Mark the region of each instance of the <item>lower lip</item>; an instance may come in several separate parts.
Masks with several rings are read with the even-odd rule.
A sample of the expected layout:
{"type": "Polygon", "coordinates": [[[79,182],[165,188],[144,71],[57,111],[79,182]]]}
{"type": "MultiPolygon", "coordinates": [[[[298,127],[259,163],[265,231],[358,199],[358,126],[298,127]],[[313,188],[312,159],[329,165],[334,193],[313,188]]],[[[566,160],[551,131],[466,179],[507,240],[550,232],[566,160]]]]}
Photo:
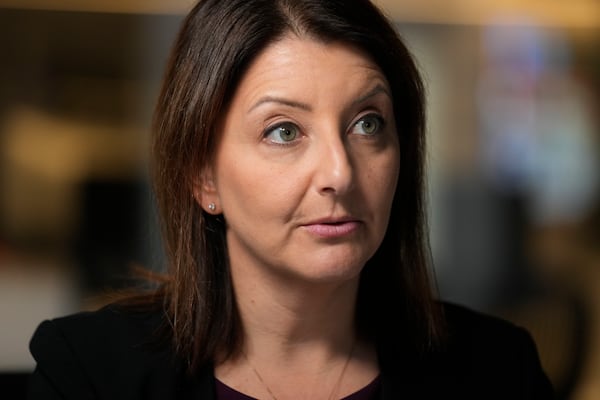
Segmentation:
{"type": "Polygon", "coordinates": [[[356,221],[349,221],[344,223],[334,224],[316,224],[304,225],[304,228],[312,234],[319,237],[324,238],[340,238],[351,234],[358,230],[360,223],[356,221]]]}

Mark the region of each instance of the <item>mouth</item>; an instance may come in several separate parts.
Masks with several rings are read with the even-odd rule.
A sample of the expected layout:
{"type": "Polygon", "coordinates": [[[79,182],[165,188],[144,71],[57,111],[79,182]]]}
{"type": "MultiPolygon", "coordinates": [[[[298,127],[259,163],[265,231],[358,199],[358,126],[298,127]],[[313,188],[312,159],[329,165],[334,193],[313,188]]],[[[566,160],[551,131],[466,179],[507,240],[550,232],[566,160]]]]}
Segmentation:
{"type": "Polygon", "coordinates": [[[329,238],[329,239],[346,237],[356,232],[362,224],[362,222],[356,218],[346,217],[341,218],[327,218],[313,221],[301,226],[310,233],[321,238],[329,238]]]}

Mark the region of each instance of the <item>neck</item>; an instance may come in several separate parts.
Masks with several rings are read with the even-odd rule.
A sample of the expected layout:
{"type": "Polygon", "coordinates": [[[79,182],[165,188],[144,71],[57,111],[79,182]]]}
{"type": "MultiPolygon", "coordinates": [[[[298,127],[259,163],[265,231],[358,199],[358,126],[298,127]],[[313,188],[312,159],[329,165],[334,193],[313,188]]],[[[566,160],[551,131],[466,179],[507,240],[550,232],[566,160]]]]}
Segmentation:
{"type": "Polygon", "coordinates": [[[359,277],[344,281],[322,283],[290,281],[283,279],[276,281],[272,278],[264,279],[250,279],[246,276],[236,279],[235,274],[233,281],[239,310],[244,329],[248,352],[252,352],[252,347],[268,343],[268,348],[280,347],[284,354],[289,354],[296,346],[314,343],[343,343],[354,337],[355,308],[359,277]]]}
{"type": "Polygon", "coordinates": [[[216,371],[217,378],[242,392],[258,398],[274,398],[268,392],[273,391],[278,399],[286,398],[285,394],[292,394],[292,398],[327,399],[334,390],[348,394],[368,384],[378,373],[376,354],[371,345],[358,340],[355,327],[355,306],[359,281],[358,277],[343,281],[323,283],[308,282],[303,284],[297,280],[290,284],[284,280],[276,282],[246,277],[236,277],[234,272],[233,280],[236,297],[244,331],[243,353],[218,365],[216,371]]]}
{"type": "Polygon", "coordinates": [[[241,392],[257,398],[274,399],[299,398],[328,399],[341,393],[349,394],[367,385],[378,373],[377,357],[373,347],[368,343],[358,340],[355,327],[355,313],[359,276],[343,279],[303,280],[296,277],[278,276],[272,273],[263,273],[264,269],[253,270],[246,268],[241,271],[232,268],[233,285],[244,332],[242,353],[217,365],[215,373],[218,379],[241,392]]]}

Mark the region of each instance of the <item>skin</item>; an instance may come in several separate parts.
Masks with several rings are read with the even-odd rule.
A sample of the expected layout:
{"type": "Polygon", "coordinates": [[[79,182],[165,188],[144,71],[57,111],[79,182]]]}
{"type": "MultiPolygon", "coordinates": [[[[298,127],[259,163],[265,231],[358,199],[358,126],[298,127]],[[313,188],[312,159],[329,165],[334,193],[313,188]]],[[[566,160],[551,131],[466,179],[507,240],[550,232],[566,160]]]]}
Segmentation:
{"type": "MultiPolygon", "coordinates": [[[[359,51],[341,44],[320,42],[295,36],[288,36],[266,48],[254,61],[240,83],[224,118],[214,164],[202,172],[200,184],[193,190],[204,211],[224,214],[232,278],[246,335],[246,355],[280,399],[289,391],[291,398],[327,398],[355,341],[353,330],[354,307],[360,271],[380,245],[385,233],[398,177],[400,152],[389,87],[385,77],[374,63],[359,51]],[[211,202],[217,206],[215,211],[208,210],[211,202]]],[[[358,342],[355,347],[340,390],[350,393],[368,383],[377,373],[377,361],[370,344],[358,342]]],[[[217,377],[231,386],[255,397],[270,398],[244,359],[228,360],[216,368],[217,377]]]]}

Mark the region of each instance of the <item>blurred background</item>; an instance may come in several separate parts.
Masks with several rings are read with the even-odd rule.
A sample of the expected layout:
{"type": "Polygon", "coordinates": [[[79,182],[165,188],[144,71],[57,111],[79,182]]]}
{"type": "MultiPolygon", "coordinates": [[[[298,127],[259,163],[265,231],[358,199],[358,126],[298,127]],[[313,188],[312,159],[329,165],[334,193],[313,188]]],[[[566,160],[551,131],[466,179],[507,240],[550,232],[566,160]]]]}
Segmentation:
{"type": "MultiPolygon", "coordinates": [[[[531,330],[543,363],[561,399],[600,399],[600,3],[596,0],[487,0],[382,0],[378,2],[395,21],[422,68],[429,93],[429,184],[430,230],[440,297],[506,318],[531,330]]],[[[34,366],[26,345],[40,320],[101,306],[108,291],[128,285],[131,266],[160,269],[161,253],[146,170],[150,121],[168,51],[191,0],[0,0],[0,322],[0,375],[28,373],[34,366]]]]}

